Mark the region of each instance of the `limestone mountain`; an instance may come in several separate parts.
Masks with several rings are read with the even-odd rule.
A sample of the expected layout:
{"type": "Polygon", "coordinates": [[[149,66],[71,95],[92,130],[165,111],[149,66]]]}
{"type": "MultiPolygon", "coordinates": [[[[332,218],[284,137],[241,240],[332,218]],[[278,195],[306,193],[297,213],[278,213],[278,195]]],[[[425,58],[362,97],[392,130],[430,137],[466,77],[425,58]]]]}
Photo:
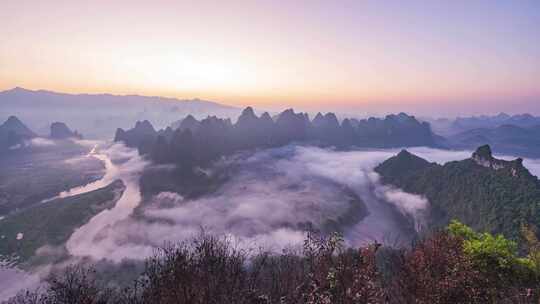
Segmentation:
{"type": "Polygon", "coordinates": [[[34,137],[37,135],[31,130],[15,116],[11,116],[1,125],[0,126],[0,131],[3,132],[12,132],[18,136],[29,138],[34,137]]]}
{"type": "Polygon", "coordinates": [[[37,135],[31,130],[16,117],[11,115],[0,127],[0,153],[7,151],[12,148],[20,144],[25,140],[30,139],[37,135]]]}
{"type": "Polygon", "coordinates": [[[380,164],[375,170],[380,174],[382,183],[395,185],[407,192],[418,194],[426,197],[430,203],[430,215],[428,220],[431,227],[440,227],[445,225],[452,219],[457,219],[481,231],[486,231],[494,233],[502,233],[508,237],[519,239],[521,226],[525,224],[533,224],[540,227],[540,181],[524,167],[520,158],[510,161],[501,160],[493,157],[490,147],[486,145],[478,148],[469,159],[449,162],[443,165],[431,163],[408,152],[404,151],[380,164]]]}
{"type": "Polygon", "coordinates": [[[156,131],[148,121],[138,122],[133,129],[126,130],[118,129],[114,141],[121,141],[132,147],[136,147],[144,154],[149,154],[152,159],[160,163],[175,163],[180,166],[201,165],[238,151],[248,149],[276,147],[294,143],[307,143],[319,146],[333,146],[340,149],[357,147],[383,148],[388,147],[435,146],[435,137],[428,124],[417,121],[414,117],[403,113],[388,116],[383,119],[372,118],[360,121],[345,119],[340,123],[335,114],[331,113],[323,114],[319,113],[312,121],[306,113],[297,113],[292,109],[288,109],[278,114],[274,119],[267,112],[258,117],[252,108],[245,108],[234,125],[229,119],[222,119],[215,116],[210,116],[200,121],[189,115],[169,129],[156,131]]]}
{"type": "Polygon", "coordinates": [[[137,148],[141,154],[145,154],[149,152],[156,138],[157,133],[152,124],[147,120],[142,121],[137,121],[134,128],[125,131],[121,128],[118,128],[115,134],[114,141],[116,142],[120,141],[125,143],[128,146],[137,148]]]}
{"type": "Polygon", "coordinates": [[[64,139],[71,138],[82,139],[82,135],[76,131],[72,131],[65,123],[61,122],[55,122],[51,124],[50,129],[50,137],[54,139],[64,139]]]}

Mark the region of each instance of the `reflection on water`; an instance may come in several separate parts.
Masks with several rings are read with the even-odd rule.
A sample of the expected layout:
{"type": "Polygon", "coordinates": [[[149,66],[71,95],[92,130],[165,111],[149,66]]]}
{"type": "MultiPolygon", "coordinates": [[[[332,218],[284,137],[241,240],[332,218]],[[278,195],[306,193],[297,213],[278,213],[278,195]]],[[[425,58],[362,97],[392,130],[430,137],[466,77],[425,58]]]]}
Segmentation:
{"type": "Polygon", "coordinates": [[[91,150],[86,156],[95,158],[103,162],[105,166],[105,175],[100,179],[96,181],[89,183],[85,185],[75,187],[62,192],[57,195],[57,196],[43,200],[43,202],[48,202],[60,198],[64,198],[88,192],[96,190],[104,187],[111,183],[114,179],[116,172],[117,168],[113,164],[109,157],[105,154],[99,152],[98,148],[98,144],[95,144],[91,150]]]}

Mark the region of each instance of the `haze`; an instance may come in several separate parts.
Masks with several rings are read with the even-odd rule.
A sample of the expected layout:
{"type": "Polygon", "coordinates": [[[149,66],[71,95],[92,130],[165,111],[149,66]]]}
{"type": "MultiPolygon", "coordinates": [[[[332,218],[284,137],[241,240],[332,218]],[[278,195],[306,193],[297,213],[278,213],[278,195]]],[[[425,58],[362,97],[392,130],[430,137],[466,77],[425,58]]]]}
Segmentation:
{"type": "Polygon", "coordinates": [[[213,1],[47,1],[9,0],[1,2],[0,91],[17,86],[73,93],[101,93],[155,95],[182,98],[202,98],[236,106],[252,105],[258,108],[274,110],[290,107],[308,111],[323,110],[344,111],[364,114],[403,111],[418,114],[440,116],[506,111],[540,113],[536,105],[540,98],[540,3],[536,1],[427,1],[420,2],[382,1],[230,1],[217,4],[213,1]]]}

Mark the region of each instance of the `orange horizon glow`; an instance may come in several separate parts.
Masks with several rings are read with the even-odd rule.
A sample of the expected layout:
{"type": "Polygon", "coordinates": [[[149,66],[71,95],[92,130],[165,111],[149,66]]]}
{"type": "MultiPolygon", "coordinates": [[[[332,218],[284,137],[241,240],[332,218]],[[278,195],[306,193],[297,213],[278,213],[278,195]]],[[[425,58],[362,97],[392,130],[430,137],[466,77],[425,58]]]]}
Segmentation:
{"type": "Polygon", "coordinates": [[[106,93],[172,97],[182,99],[198,98],[235,106],[251,105],[259,108],[352,109],[405,107],[448,108],[463,112],[474,103],[474,108],[493,107],[494,111],[512,109],[511,103],[530,106],[540,100],[540,8],[537,3],[524,1],[521,6],[482,1],[475,4],[414,1],[406,7],[392,1],[301,1],[294,3],[274,1],[235,1],[219,6],[207,1],[191,2],[162,0],[153,2],[137,1],[50,1],[46,3],[25,0],[7,2],[0,13],[4,25],[0,30],[4,43],[0,44],[0,91],[18,86],[34,90],[41,89],[70,93],[106,93]]]}

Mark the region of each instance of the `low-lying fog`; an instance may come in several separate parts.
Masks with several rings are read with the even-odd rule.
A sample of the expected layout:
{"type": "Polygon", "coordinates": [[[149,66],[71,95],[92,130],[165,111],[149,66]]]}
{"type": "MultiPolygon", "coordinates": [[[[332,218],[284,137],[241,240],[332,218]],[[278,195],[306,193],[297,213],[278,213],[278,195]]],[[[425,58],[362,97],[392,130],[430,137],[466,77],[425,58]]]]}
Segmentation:
{"type": "MultiPolygon", "coordinates": [[[[136,151],[119,144],[107,145],[103,144],[89,155],[104,161],[107,171],[102,180],[85,187],[78,187],[58,195],[67,196],[92,190],[98,185],[104,185],[121,178],[128,187],[113,209],[103,211],[73,233],[65,246],[75,262],[81,256],[118,262],[126,258],[140,260],[152,254],[154,248],[168,241],[183,241],[203,231],[228,236],[237,241],[239,246],[254,248],[262,247],[275,250],[301,243],[305,235],[298,227],[299,223],[310,222],[320,227],[328,220],[350,216],[350,212],[362,212],[358,205],[364,203],[369,213],[358,222],[344,226],[344,238],[349,245],[356,246],[375,240],[393,245],[408,242],[413,231],[421,227],[423,220],[422,212],[430,204],[425,198],[404,192],[393,187],[381,185],[378,176],[373,170],[377,164],[398,153],[400,149],[380,150],[364,150],[344,152],[312,147],[290,145],[285,147],[235,155],[220,162],[218,166],[225,166],[233,171],[232,177],[215,192],[194,200],[188,200],[175,193],[163,192],[153,197],[150,203],[142,205],[136,216],[131,216],[141,202],[138,179],[143,170],[152,165],[140,157],[136,151]]],[[[28,276],[14,270],[0,270],[0,284],[5,288],[0,294],[0,299],[10,296],[18,289],[36,285],[36,276],[28,276]],[[15,275],[21,279],[17,282],[5,280],[15,275]]],[[[413,153],[432,162],[442,163],[468,158],[473,151],[451,151],[419,147],[407,149],[413,153]]],[[[540,175],[540,159],[525,159],[524,164],[535,175],[540,175]]],[[[508,160],[514,157],[497,156],[508,160]]]]}
{"type": "MultiPolygon", "coordinates": [[[[125,258],[141,259],[151,254],[154,248],[168,241],[180,241],[190,238],[203,230],[210,233],[225,234],[238,241],[241,246],[265,248],[279,250],[290,245],[298,244],[304,239],[304,232],[297,228],[299,223],[310,222],[320,227],[328,220],[346,216],[351,212],[359,212],[354,204],[360,204],[358,197],[366,205],[368,213],[358,224],[344,226],[344,236],[349,245],[357,246],[370,241],[407,243],[411,236],[411,230],[420,228],[423,221],[422,212],[429,204],[426,199],[379,183],[378,176],[373,170],[376,165],[399,152],[399,149],[340,152],[329,149],[293,145],[230,157],[223,162],[234,171],[233,177],[215,192],[195,200],[187,200],[175,193],[163,192],[153,197],[151,204],[145,204],[142,210],[142,216],[132,217],[128,216],[141,201],[137,180],[138,174],[147,164],[135,153],[117,144],[102,152],[112,158],[130,158],[112,169],[129,187],[114,209],[103,212],[73,234],[66,247],[72,255],[119,261],[125,258]]],[[[469,158],[472,151],[452,151],[427,148],[411,148],[409,151],[430,161],[441,163],[469,158]]],[[[525,164],[535,175],[540,172],[540,161],[526,159],[525,164]]]]}

